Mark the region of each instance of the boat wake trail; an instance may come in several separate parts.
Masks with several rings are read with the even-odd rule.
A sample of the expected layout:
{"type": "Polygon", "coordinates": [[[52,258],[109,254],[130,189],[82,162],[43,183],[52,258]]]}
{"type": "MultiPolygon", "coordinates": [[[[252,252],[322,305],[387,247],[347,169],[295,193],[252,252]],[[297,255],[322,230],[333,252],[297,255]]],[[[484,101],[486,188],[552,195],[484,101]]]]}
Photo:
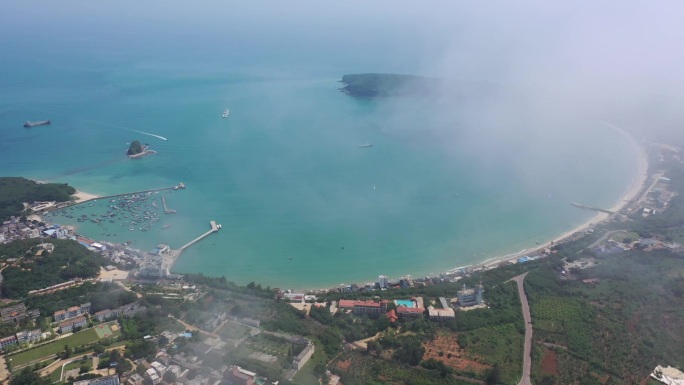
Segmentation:
{"type": "Polygon", "coordinates": [[[165,141],[168,141],[168,139],[162,136],[150,133],[140,131],[132,129],[129,129],[125,128],[125,130],[126,130],[142,134],[158,138],[165,141]]]}
{"type": "Polygon", "coordinates": [[[101,122],[88,120],[84,119],[80,119],[80,122],[91,125],[93,125],[101,127],[107,127],[115,129],[120,129],[138,133],[158,138],[165,141],[168,141],[168,139],[162,136],[154,134],[131,129],[117,125],[108,124],[104,124],[101,122]]]}

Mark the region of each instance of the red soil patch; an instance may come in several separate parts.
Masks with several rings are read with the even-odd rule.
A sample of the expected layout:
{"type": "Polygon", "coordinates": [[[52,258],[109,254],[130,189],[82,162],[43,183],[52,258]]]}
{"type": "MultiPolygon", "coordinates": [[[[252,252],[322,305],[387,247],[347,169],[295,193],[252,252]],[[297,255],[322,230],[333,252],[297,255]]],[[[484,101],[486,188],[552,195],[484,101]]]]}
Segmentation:
{"type": "Polygon", "coordinates": [[[626,330],[631,334],[637,334],[637,332],[636,325],[639,324],[640,320],[640,315],[639,313],[635,313],[632,318],[625,323],[626,330]]]}
{"type": "Polygon", "coordinates": [[[559,374],[558,369],[558,364],[557,355],[554,350],[547,350],[546,353],[542,359],[541,364],[541,374],[557,375],[559,374]]]}
{"type": "Polygon", "coordinates": [[[490,367],[473,359],[457,344],[457,334],[438,334],[434,340],[423,344],[425,351],[423,358],[425,360],[432,358],[441,362],[447,366],[459,371],[463,371],[468,370],[476,372],[482,372],[490,367]]]}
{"type": "Polygon", "coordinates": [[[592,375],[602,384],[606,384],[609,379],[609,377],[608,375],[604,375],[602,376],[596,373],[593,373],[592,371],[592,375]]]}
{"type": "Polygon", "coordinates": [[[341,360],[337,362],[336,366],[340,369],[345,371],[349,371],[348,370],[351,364],[351,360],[348,360],[346,361],[341,360]]]}

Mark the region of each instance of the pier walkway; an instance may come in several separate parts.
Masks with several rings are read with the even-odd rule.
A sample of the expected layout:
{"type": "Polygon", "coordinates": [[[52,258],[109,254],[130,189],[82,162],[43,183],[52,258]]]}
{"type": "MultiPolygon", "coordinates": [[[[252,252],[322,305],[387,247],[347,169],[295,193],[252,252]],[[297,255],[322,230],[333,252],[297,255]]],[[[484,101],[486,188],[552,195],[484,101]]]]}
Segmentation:
{"type": "Polygon", "coordinates": [[[219,228],[215,221],[211,220],[213,221],[210,221],[211,230],[210,230],[191,241],[184,245],[179,249],[178,250],[178,254],[182,253],[181,252],[195,243],[201,240],[211,234],[215,232],[218,232],[219,228]]]}
{"type": "MultiPolygon", "coordinates": [[[[169,190],[174,190],[185,189],[184,183],[180,183],[176,185],[169,187],[158,188],[132,192],[117,194],[102,196],[98,196],[98,197],[81,201],[73,202],[72,205],[78,205],[87,202],[95,200],[112,198],[130,195],[139,194],[169,190]]],[[[62,206],[58,208],[63,208],[62,206]]]]}
{"type": "Polygon", "coordinates": [[[573,202],[569,203],[573,206],[584,209],[592,210],[602,212],[609,214],[614,214],[614,212],[609,210],[591,206],[586,205],[573,202]]]}
{"type": "Polygon", "coordinates": [[[170,209],[167,206],[166,201],[164,196],[162,194],[161,198],[161,202],[162,200],[163,207],[165,214],[169,214],[176,213],[176,210],[170,209]]]}
{"type": "MultiPolygon", "coordinates": [[[[211,229],[205,233],[192,240],[176,250],[171,250],[169,253],[162,256],[163,260],[163,264],[165,267],[167,276],[169,274],[175,263],[180,256],[184,250],[203,239],[211,234],[219,231],[221,225],[217,224],[213,219],[210,223],[211,229]]],[[[146,256],[143,265],[146,265],[148,261],[146,256]]]]}

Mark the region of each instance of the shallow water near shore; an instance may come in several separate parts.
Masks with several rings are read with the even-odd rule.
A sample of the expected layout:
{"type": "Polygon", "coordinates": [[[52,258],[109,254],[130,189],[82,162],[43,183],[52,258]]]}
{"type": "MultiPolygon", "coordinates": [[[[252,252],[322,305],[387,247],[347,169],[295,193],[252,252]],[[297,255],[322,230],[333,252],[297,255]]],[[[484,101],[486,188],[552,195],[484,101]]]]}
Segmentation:
{"type": "MultiPolygon", "coordinates": [[[[230,53],[213,52],[209,46],[193,47],[200,58],[180,55],[177,47],[120,46],[120,41],[102,39],[106,52],[87,44],[76,48],[78,55],[62,55],[59,40],[41,47],[53,60],[24,62],[20,45],[5,43],[0,64],[11,74],[0,79],[0,144],[1,174],[68,183],[80,190],[105,195],[186,184],[186,190],[162,192],[176,214],[163,214],[145,231],[116,223],[96,224],[62,216],[53,217],[60,223],[76,225],[86,237],[117,242],[134,240],[137,248],[149,249],[162,242],[177,248],[208,230],[211,219],[224,227],[184,252],[173,271],[222,275],[241,284],[253,281],[272,286],[301,288],[334,286],[340,283],[374,281],[379,274],[421,276],[532,247],[585,221],[595,214],[568,205],[572,201],[610,208],[630,184],[636,164],[634,150],[623,136],[593,121],[555,122],[553,129],[520,121],[501,123],[494,127],[472,126],[459,119],[462,107],[417,99],[355,99],[336,91],[342,74],[372,70],[411,72],[419,68],[404,51],[381,60],[371,51],[353,54],[357,59],[350,65],[350,52],[308,52],[307,64],[276,51],[279,60],[263,60],[264,53],[247,46],[235,46],[230,53]],[[159,153],[135,161],[124,157],[128,142],[138,139],[159,153]],[[52,119],[51,126],[22,129],[24,120],[52,119]],[[169,141],[129,131],[136,130],[163,136],[169,141]],[[227,119],[220,118],[225,107],[232,111],[227,119]],[[240,65],[227,65],[240,55],[240,65]],[[511,134],[502,138],[502,126],[511,134]],[[403,60],[401,69],[393,63],[403,60]]],[[[112,202],[100,199],[79,209],[88,215],[104,212],[112,202]]]]}

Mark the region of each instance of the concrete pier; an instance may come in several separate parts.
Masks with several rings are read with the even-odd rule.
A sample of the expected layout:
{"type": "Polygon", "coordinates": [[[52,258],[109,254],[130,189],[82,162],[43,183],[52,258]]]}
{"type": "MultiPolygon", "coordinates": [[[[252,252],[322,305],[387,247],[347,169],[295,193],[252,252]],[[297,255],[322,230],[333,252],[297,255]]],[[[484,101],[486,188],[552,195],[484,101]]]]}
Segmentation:
{"type": "MultiPolygon", "coordinates": [[[[70,206],[74,206],[79,205],[83,203],[103,199],[107,199],[130,195],[146,193],[153,192],[158,192],[168,190],[177,190],[186,188],[183,183],[178,183],[180,184],[174,186],[161,188],[151,189],[139,191],[101,196],[94,198],[81,201],[73,202],[63,202],[70,206]]],[[[54,209],[57,209],[63,208],[66,206],[61,206],[57,207],[57,204],[54,209]]],[[[52,209],[45,211],[52,211],[52,209]]]]}
{"type": "MultiPolygon", "coordinates": [[[[203,239],[213,233],[219,231],[220,228],[213,219],[210,223],[211,229],[205,233],[192,240],[176,250],[172,250],[167,254],[162,255],[163,261],[162,266],[164,266],[164,270],[166,271],[166,275],[170,274],[170,271],[178,258],[184,250],[203,239]]],[[[148,264],[147,263],[147,256],[145,259],[144,265],[148,264]]]]}
{"type": "Polygon", "coordinates": [[[606,209],[599,208],[573,202],[569,203],[574,206],[579,208],[597,211],[602,212],[609,214],[613,214],[615,213],[611,211],[606,209]]]}
{"type": "Polygon", "coordinates": [[[218,226],[214,220],[210,221],[211,230],[210,230],[189,242],[181,247],[178,251],[181,252],[195,243],[201,240],[211,234],[218,231],[219,230],[218,226]]]}
{"type": "Polygon", "coordinates": [[[163,206],[163,207],[165,214],[169,214],[176,213],[176,210],[170,209],[167,206],[166,201],[164,196],[162,194],[161,198],[163,206]]]}

